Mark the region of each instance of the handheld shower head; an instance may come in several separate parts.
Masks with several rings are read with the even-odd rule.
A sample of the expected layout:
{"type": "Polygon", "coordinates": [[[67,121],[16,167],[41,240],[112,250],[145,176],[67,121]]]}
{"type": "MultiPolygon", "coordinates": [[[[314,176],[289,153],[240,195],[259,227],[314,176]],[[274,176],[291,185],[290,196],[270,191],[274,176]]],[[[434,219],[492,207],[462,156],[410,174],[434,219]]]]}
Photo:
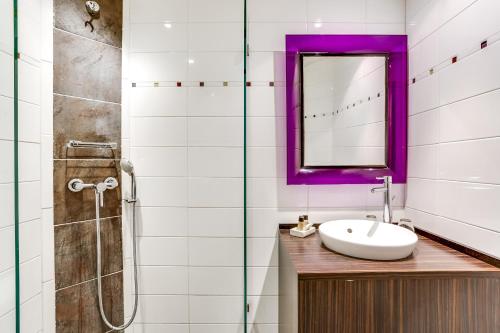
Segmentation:
{"type": "Polygon", "coordinates": [[[131,176],[134,174],[134,167],[131,161],[130,161],[126,159],[122,159],[120,162],[120,163],[122,170],[131,176]]]}

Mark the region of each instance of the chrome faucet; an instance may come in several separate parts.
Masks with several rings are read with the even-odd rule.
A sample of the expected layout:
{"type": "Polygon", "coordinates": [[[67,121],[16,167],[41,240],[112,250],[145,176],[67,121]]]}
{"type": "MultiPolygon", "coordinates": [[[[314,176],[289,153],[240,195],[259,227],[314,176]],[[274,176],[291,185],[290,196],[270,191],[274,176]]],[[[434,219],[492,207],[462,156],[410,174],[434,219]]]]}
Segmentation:
{"type": "Polygon", "coordinates": [[[392,177],[390,176],[386,176],[382,177],[378,177],[375,179],[380,180],[384,180],[384,186],[380,187],[373,188],[371,189],[371,193],[382,192],[384,192],[384,201],[383,218],[383,222],[388,223],[392,223],[392,207],[391,203],[392,199],[391,194],[392,181],[392,177]]]}

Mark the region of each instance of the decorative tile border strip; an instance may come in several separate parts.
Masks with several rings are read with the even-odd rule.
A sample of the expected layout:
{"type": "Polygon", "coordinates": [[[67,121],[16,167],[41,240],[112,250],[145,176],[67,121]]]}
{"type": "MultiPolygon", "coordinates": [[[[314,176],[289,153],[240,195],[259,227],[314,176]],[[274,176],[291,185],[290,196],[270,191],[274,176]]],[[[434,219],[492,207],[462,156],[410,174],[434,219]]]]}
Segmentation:
{"type": "MultiPolygon", "coordinates": [[[[243,81],[139,81],[137,82],[132,82],[131,85],[133,88],[144,87],[243,87],[243,81]]],[[[245,83],[247,87],[286,87],[286,81],[249,81],[245,83]]]]}
{"type": "Polygon", "coordinates": [[[499,31],[482,40],[474,47],[462,51],[436,65],[431,67],[427,70],[414,76],[409,79],[409,84],[415,84],[416,82],[426,78],[456,63],[461,60],[473,55],[478,52],[486,48],[499,41],[500,41],[500,31],[499,31]]]}

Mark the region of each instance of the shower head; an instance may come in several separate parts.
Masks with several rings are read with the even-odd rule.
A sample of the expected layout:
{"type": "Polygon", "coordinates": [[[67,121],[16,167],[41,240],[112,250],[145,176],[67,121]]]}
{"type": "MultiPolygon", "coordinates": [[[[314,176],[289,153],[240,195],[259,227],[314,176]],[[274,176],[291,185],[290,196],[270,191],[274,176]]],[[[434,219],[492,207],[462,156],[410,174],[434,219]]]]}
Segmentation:
{"type": "Polygon", "coordinates": [[[134,174],[134,167],[131,161],[130,161],[126,159],[122,159],[120,162],[120,163],[122,170],[131,176],[134,174]]]}

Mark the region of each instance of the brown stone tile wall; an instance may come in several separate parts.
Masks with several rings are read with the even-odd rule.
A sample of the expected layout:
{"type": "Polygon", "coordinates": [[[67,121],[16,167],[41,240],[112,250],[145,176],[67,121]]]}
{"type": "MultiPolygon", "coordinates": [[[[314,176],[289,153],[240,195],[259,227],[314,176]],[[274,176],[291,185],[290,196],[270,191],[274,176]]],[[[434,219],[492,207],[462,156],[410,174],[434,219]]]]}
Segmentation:
{"type": "MultiPolygon", "coordinates": [[[[74,178],[82,179],[86,183],[95,183],[103,181],[108,177],[116,177],[121,184],[119,161],[121,154],[121,78],[122,0],[100,0],[101,14],[99,19],[92,21],[95,29],[92,33],[89,27],[85,27],[85,21],[89,19],[84,0],[54,0],[54,170],[54,226],[56,305],[56,329],[58,333],[100,333],[109,331],[100,318],[97,299],[96,260],[96,228],[94,191],[89,189],[74,194],[67,187],[68,181],[74,178]],[[69,140],[118,143],[118,149],[78,149],[66,147],[69,140]]],[[[123,282],[121,200],[121,188],[105,191],[104,207],[100,208],[102,260],[104,307],[109,319],[116,325],[123,324],[123,282]]]]}

